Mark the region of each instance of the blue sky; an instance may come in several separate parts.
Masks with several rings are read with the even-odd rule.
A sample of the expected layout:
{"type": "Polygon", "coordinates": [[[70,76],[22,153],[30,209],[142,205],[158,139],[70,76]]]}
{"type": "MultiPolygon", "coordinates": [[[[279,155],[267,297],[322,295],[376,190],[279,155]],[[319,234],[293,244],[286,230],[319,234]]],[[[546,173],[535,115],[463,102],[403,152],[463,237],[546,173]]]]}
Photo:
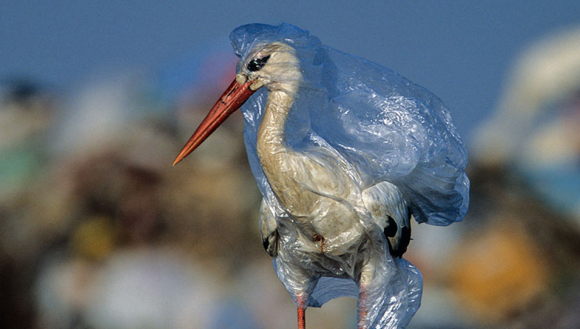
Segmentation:
{"type": "Polygon", "coordinates": [[[544,1],[500,1],[389,1],[264,1],[179,0],[175,1],[128,0],[122,1],[31,0],[27,1],[3,0],[0,4],[0,79],[18,76],[32,77],[66,92],[101,70],[159,66],[184,53],[196,51],[208,43],[229,44],[228,36],[233,27],[252,22],[276,24],[284,21],[308,30],[326,44],[343,51],[367,58],[389,67],[432,91],[444,100],[449,107],[460,133],[469,140],[472,130],[494,109],[514,61],[524,48],[539,38],[580,24],[580,0],[544,1]]]}

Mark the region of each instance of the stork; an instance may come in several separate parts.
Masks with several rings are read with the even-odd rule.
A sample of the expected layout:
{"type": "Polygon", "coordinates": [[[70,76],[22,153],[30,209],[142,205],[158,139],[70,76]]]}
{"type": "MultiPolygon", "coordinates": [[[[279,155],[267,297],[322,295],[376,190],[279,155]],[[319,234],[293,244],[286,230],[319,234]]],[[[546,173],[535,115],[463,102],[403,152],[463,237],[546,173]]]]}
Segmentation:
{"type": "Polygon", "coordinates": [[[409,244],[411,231],[410,219],[437,225],[446,225],[462,219],[467,207],[468,180],[465,174],[466,152],[450,120],[448,112],[436,97],[393,72],[376,64],[344,54],[325,46],[307,32],[288,24],[277,26],[251,24],[236,28],[230,37],[240,60],[236,77],[214,106],[175,159],[174,166],[195,149],[232,113],[241,107],[246,121],[245,136],[250,163],[264,197],[260,217],[260,229],[264,247],[272,257],[276,273],[297,305],[298,329],[305,329],[305,311],[308,306],[319,306],[328,300],[343,295],[359,296],[359,328],[400,328],[406,326],[420,305],[422,282],[421,273],[402,257],[409,244]],[[368,104],[355,109],[357,102],[368,104]]]}

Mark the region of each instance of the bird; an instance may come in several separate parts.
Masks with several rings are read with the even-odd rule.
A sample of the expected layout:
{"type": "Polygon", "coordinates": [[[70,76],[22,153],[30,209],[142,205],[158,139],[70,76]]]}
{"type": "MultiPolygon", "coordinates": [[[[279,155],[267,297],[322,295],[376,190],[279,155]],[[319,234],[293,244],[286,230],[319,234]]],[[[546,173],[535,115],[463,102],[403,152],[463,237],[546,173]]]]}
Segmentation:
{"type": "Polygon", "coordinates": [[[244,138],[251,168],[263,196],[260,214],[260,231],[264,247],[273,260],[275,271],[297,306],[298,329],[306,329],[306,307],[319,307],[330,299],[342,296],[358,297],[358,328],[405,328],[419,307],[422,293],[422,277],[420,271],[403,257],[411,239],[411,220],[442,226],[462,220],[468,208],[469,180],[465,172],[467,152],[443,102],[430,92],[383,66],[322,44],[318,38],[292,24],[269,25],[256,23],[239,26],[229,35],[234,49],[240,58],[235,79],[212,108],[175,159],[174,166],[193,151],[234,112],[241,108],[245,120],[244,138]]]}

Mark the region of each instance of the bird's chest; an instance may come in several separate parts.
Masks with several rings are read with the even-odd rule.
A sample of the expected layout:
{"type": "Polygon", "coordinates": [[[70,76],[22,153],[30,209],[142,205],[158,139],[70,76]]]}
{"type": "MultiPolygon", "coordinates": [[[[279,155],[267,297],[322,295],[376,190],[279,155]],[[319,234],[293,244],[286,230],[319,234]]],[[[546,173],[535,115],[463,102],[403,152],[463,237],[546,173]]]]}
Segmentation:
{"type": "Polygon", "coordinates": [[[351,204],[360,198],[356,184],[347,172],[339,159],[334,158],[325,152],[292,152],[281,143],[278,150],[271,143],[267,148],[258,146],[258,154],[262,168],[270,186],[279,201],[288,212],[297,217],[312,217],[323,216],[329,212],[328,207],[335,203],[351,204]]]}
{"type": "Polygon", "coordinates": [[[297,200],[302,200],[302,204],[298,203],[282,204],[288,216],[278,219],[285,222],[279,224],[280,235],[287,237],[284,247],[309,253],[315,253],[339,256],[358,246],[364,233],[364,229],[357,215],[349,205],[327,197],[311,195],[309,191],[304,191],[302,196],[296,196],[297,200]]]}
{"type": "Polygon", "coordinates": [[[359,193],[356,185],[345,169],[341,159],[332,156],[331,152],[322,148],[301,152],[291,150],[282,141],[265,134],[258,141],[258,154],[262,168],[270,186],[280,204],[288,215],[286,225],[289,229],[288,236],[296,236],[296,240],[290,247],[310,251],[337,255],[344,252],[359,241],[364,231],[356,208],[359,193]]]}
{"type": "Polygon", "coordinates": [[[311,270],[315,269],[317,273],[325,273],[330,276],[343,277],[354,277],[354,270],[359,262],[362,255],[359,251],[367,239],[364,228],[355,216],[345,207],[339,204],[325,205],[322,201],[322,206],[308,217],[298,217],[291,215],[278,219],[279,245],[279,256],[289,263],[300,264],[306,268],[311,270]]]}

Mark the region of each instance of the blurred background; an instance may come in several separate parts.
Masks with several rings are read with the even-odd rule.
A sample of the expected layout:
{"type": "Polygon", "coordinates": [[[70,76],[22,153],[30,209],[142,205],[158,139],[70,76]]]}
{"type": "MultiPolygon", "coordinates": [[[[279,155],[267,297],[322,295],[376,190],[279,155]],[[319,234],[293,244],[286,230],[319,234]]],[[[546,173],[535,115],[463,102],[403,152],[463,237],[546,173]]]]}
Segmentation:
{"type": "MultiPolygon", "coordinates": [[[[573,0],[549,1],[354,1],[343,4],[328,0],[278,3],[250,0],[237,2],[188,0],[165,2],[128,0],[124,2],[8,0],[0,1],[0,328],[208,328],[213,329],[296,328],[295,306],[272,270],[270,257],[263,251],[258,233],[259,192],[249,170],[243,145],[241,116],[235,115],[190,158],[173,168],[174,156],[234,75],[236,60],[228,41],[229,31],[249,22],[276,24],[287,22],[308,30],[329,46],[384,64],[444,99],[470,152],[471,208],[464,221],[445,228],[414,225],[414,237],[406,257],[422,271],[425,282],[422,306],[409,327],[415,328],[580,328],[580,159],[580,2],[573,0]]],[[[355,328],[356,300],[339,299],[307,312],[308,328],[355,328]]]]}

